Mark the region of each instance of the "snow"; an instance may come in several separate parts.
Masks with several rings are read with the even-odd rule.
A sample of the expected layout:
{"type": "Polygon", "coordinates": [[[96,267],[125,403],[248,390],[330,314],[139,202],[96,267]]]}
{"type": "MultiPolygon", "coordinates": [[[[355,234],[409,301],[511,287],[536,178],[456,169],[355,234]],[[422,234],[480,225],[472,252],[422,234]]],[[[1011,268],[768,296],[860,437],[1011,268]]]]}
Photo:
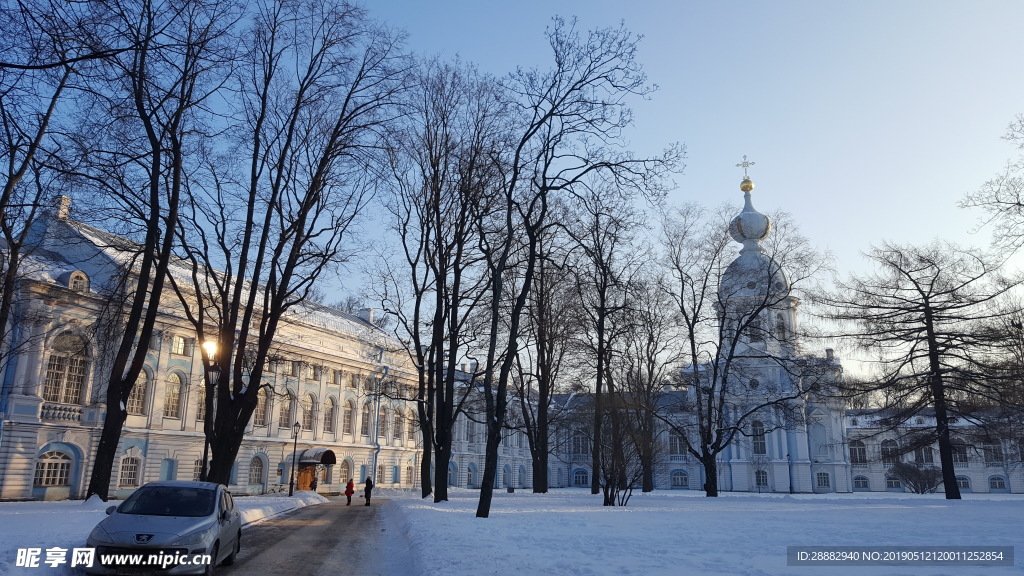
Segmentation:
{"type": "MultiPolygon", "coordinates": [[[[98,496],[85,501],[32,502],[0,502],[0,542],[4,543],[0,551],[0,574],[30,574],[34,576],[79,575],[79,570],[71,568],[66,564],[54,567],[43,565],[33,568],[16,566],[16,556],[18,548],[48,548],[59,547],[69,550],[76,547],[84,547],[86,539],[95,525],[106,516],[105,509],[119,502],[104,503],[98,496]]],[[[328,502],[326,498],[312,492],[299,492],[291,497],[279,495],[236,497],[235,502],[240,512],[243,525],[248,525],[285,512],[306,506],[328,502]]]]}
{"type": "MultiPolygon", "coordinates": [[[[648,494],[635,493],[626,507],[602,507],[600,498],[585,490],[559,489],[540,496],[527,490],[495,492],[489,519],[474,518],[479,492],[451,487],[448,501],[436,504],[412,491],[378,490],[374,495],[391,500],[383,506],[384,533],[403,542],[393,548],[410,557],[399,565],[419,567],[419,574],[456,576],[540,574],[558,576],[618,574],[651,576],[688,574],[755,576],[953,575],[1024,576],[1024,562],[1016,557],[1014,566],[787,566],[787,546],[1012,546],[1019,555],[1024,553],[1024,495],[966,494],[962,501],[947,501],[940,495],[877,493],[866,494],[796,495],[725,493],[718,498],[705,498],[700,491],[658,491],[648,494]]],[[[82,547],[91,528],[104,516],[104,502],[0,502],[0,573],[43,575],[76,574],[68,567],[19,568],[14,565],[17,547],[82,547]]],[[[282,495],[235,498],[247,524],[296,508],[326,501],[320,496],[304,491],[291,498],[282,495]]]]}

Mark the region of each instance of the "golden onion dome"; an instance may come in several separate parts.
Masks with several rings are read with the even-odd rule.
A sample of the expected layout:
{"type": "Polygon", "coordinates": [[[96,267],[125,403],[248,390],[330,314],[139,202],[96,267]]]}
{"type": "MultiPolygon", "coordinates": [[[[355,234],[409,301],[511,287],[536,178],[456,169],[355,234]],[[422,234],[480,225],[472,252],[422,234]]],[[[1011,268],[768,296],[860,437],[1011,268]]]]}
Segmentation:
{"type": "Polygon", "coordinates": [[[740,187],[742,191],[747,192],[751,192],[754,188],[754,183],[749,178],[745,178],[742,182],[740,187]]]}

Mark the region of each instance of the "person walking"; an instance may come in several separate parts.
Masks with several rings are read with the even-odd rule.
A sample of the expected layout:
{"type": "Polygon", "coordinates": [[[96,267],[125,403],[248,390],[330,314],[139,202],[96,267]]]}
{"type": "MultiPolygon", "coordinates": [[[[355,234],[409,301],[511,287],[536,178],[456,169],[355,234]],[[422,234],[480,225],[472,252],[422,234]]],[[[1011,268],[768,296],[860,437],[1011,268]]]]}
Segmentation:
{"type": "Polygon", "coordinates": [[[344,494],[346,495],[347,499],[347,505],[351,505],[352,497],[354,493],[354,481],[350,478],[346,486],[344,494]]]}
{"type": "Polygon", "coordinates": [[[371,497],[371,493],[374,486],[373,482],[371,477],[367,477],[366,479],[364,491],[366,501],[365,506],[370,506],[371,497]]]}

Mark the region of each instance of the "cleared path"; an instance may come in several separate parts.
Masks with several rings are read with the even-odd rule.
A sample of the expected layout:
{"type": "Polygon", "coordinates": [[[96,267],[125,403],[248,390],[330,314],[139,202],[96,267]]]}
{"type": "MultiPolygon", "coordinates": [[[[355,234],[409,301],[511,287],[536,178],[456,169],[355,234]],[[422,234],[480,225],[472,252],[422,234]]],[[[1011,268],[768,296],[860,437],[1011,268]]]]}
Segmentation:
{"type": "Polygon", "coordinates": [[[217,573],[223,575],[253,574],[291,576],[401,576],[414,575],[418,572],[401,535],[388,530],[383,520],[389,501],[375,498],[371,507],[364,506],[361,499],[353,498],[353,506],[346,506],[343,498],[333,498],[329,503],[306,507],[284,515],[266,520],[243,530],[242,549],[234,566],[217,568],[217,573]]]}

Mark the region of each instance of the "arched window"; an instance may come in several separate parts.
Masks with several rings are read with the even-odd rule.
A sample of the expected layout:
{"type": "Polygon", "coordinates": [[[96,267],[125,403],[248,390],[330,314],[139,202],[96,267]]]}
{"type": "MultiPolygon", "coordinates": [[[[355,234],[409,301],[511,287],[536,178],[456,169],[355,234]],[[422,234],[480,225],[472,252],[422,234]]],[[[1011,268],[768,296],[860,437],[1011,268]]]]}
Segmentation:
{"type": "Polygon", "coordinates": [[[971,491],[971,483],[969,478],[965,476],[957,476],[956,481],[957,487],[962,491],[971,491]]]}
{"type": "Polygon", "coordinates": [[[267,423],[267,417],[268,395],[267,390],[264,388],[259,391],[256,405],[253,416],[254,426],[265,426],[267,423]]]}
{"type": "Polygon", "coordinates": [[[71,404],[81,404],[87,370],[86,341],[78,336],[66,333],[58,336],[54,339],[51,353],[48,360],[43,396],[45,401],[71,404]]]}
{"type": "Polygon", "coordinates": [[[336,404],[333,398],[328,398],[325,404],[324,415],[324,432],[329,433],[333,433],[335,429],[336,411],[336,404]]]}
{"type": "Polygon", "coordinates": [[[315,408],[316,404],[315,399],[312,394],[307,394],[302,401],[302,429],[307,430],[312,430],[315,420],[315,408]]]}
{"type": "Polygon", "coordinates": [[[293,421],[292,416],[292,409],[294,398],[290,392],[282,398],[278,422],[278,427],[281,429],[287,429],[290,434],[293,421]]]}
{"type": "Polygon", "coordinates": [[[264,483],[264,466],[262,458],[258,456],[254,456],[250,462],[248,484],[253,485],[260,485],[264,483]]]}
{"type": "Polygon", "coordinates": [[[1007,491],[1006,482],[1004,477],[1000,476],[993,476],[989,478],[989,487],[990,491],[995,492],[1003,492],[1007,491]]]}
{"type": "Polygon", "coordinates": [[[897,478],[892,476],[888,476],[885,478],[886,484],[886,489],[890,491],[903,491],[903,487],[902,482],[897,478]]]}
{"type": "Polygon", "coordinates": [[[121,461],[118,483],[118,487],[126,488],[139,487],[141,478],[140,459],[135,457],[124,457],[121,461]]]}
{"type": "Polygon", "coordinates": [[[934,462],[933,449],[929,446],[925,446],[916,448],[914,453],[915,463],[919,465],[926,464],[931,464],[934,462]]]}
{"type": "Polygon", "coordinates": [[[752,441],[752,451],[754,455],[765,455],[767,452],[766,448],[765,427],[763,423],[759,421],[755,421],[751,423],[752,441]]]}
{"type": "Polygon", "coordinates": [[[146,394],[148,386],[148,375],[143,371],[142,378],[133,385],[126,404],[126,412],[130,415],[143,415],[145,410],[146,394]]]}
{"type": "Polygon", "coordinates": [[[573,484],[576,486],[589,486],[589,476],[587,471],[583,469],[579,469],[574,472],[573,477],[573,484]]]}
{"type": "Polygon", "coordinates": [[[393,432],[393,438],[398,441],[401,441],[402,437],[403,429],[403,415],[401,411],[396,409],[394,413],[392,432],[393,432]]]}
{"type": "Polygon", "coordinates": [[[867,461],[866,446],[863,441],[858,440],[854,440],[849,443],[850,453],[850,460],[852,465],[866,465],[867,461]]]}
{"type": "Polygon", "coordinates": [[[342,432],[345,434],[353,434],[353,424],[354,408],[352,402],[348,401],[345,405],[343,412],[343,423],[342,432]]]}
{"type": "Polygon", "coordinates": [[[386,410],[382,408],[379,412],[378,416],[377,431],[380,437],[387,439],[389,431],[388,428],[389,421],[387,415],[386,410]]]}
{"type": "Polygon", "coordinates": [[[898,445],[894,440],[886,440],[881,443],[881,454],[884,467],[890,467],[899,462],[898,445]]]}
{"type": "Polygon", "coordinates": [[[181,399],[183,383],[181,376],[177,373],[173,372],[168,375],[165,388],[164,407],[164,416],[168,418],[180,418],[181,414],[181,399]]]}
{"type": "Polygon", "coordinates": [[[856,476],[853,480],[853,487],[855,491],[866,491],[870,489],[869,480],[866,476],[856,476]]]}
{"type": "Polygon", "coordinates": [[[688,475],[685,471],[679,470],[674,470],[671,475],[671,487],[675,489],[679,489],[688,488],[688,475]]]}
{"type": "Polygon", "coordinates": [[[194,461],[193,472],[193,481],[199,481],[201,477],[203,461],[202,459],[197,459],[194,461]]]}
{"type": "Polygon", "coordinates": [[[371,413],[370,405],[368,403],[363,405],[361,412],[361,426],[360,428],[362,436],[369,436],[370,427],[371,413]]]}
{"type": "Polygon", "coordinates": [[[406,438],[410,440],[415,440],[417,422],[416,417],[410,415],[410,416],[407,422],[407,434],[406,438]]]}
{"type": "Polygon", "coordinates": [[[353,479],[352,472],[351,464],[347,459],[341,462],[340,471],[342,482],[346,482],[351,479],[353,479]]]}
{"type": "Polygon", "coordinates": [[[62,486],[66,486],[70,485],[70,480],[71,458],[65,453],[58,451],[49,451],[40,456],[36,464],[35,472],[34,485],[39,487],[62,486]]]}
{"type": "Polygon", "coordinates": [[[87,275],[81,271],[77,271],[72,273],[69,279],[69,288],[73,291],[83,293],[89,291],[89,281],[87,275]]]}

